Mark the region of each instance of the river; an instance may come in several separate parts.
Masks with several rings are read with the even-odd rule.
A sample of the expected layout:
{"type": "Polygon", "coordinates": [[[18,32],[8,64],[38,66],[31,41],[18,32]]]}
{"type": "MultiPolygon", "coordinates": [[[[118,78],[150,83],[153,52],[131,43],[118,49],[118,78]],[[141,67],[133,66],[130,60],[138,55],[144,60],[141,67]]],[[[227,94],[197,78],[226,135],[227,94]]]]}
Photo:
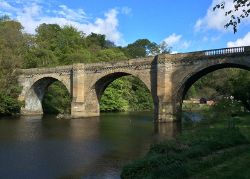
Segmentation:
{"type": "Polygon", "coordinates": [[[119,178],[122,166],[126,164],[130,161],[144,155],[147,151],[150,145],[165,139],[174,137],[179,130],[178,125],[172,123],[156,125],[152,122],[153,117],[151,112],[142,112],[138,113],[113,113],[103,114],[99,117],[67,120],[59,120],[52,116],[39,116],[15,118],[6,118],[0,120],[0,173],[3,178],[75,178],[86,178],[93,179],[98,178],[106,179],[119,178]]]}

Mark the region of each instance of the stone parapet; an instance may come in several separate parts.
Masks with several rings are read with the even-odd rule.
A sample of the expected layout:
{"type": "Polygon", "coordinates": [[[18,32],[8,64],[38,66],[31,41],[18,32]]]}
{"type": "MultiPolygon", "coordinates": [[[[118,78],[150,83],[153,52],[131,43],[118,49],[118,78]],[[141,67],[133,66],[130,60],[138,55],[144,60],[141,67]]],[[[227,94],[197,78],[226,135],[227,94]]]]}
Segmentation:
{"type": "Polygon", "coordinates": [[[60,66],[56,67],[44,68],[39,68],[23,69],[18,69],[17,72],[18,73],[22,75],[31,75],[42,74],[59,73],[65,72],[67,73],[71,71],[72,69],[72,65],[67,65],[69,66],[60,66]]]}
{"type": "Polygon", "coordinates": [[[21,69],[17,70],[19,84],[24,88],[18,99],[24,102],[24,106],[22,109],[22,115],[42,114],[42,107],[41,102],[47,87],[55,81],[61,81],[67,88],[72,98],[71,104],[71,115],[74,117],[81,117],[98,116],[100,113],[99,103],[102,95],[108,85],[113,81],[123,76],[132,75],[138,78],[144,83],[151,93],[153,98],[155,109],[156,122],[166,122],[178,120],[180,115],[182,100],[188,89],[196,80],[210,72],[223,68],[234,67],[250,70],[250,46],[239,47],[210,50],[186,53],[170,54],[162,54],[155,56],[125,60],[124,61],[106,62],[86,64],[82,63],[64,66],[45,68],[21,69]]]}

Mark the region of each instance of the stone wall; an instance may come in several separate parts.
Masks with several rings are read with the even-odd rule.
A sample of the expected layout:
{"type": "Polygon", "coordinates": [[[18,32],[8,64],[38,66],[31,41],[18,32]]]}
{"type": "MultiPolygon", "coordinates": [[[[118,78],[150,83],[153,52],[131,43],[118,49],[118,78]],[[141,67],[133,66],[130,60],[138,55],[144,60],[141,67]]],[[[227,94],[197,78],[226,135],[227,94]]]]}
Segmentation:
{"type": "Polygon", "coordinates": [[[22,114],[42,114],[41,102],[45,91],[48,86],[56,80],[60,81],[65,85],[72,97],[71,113],[72,117],[82,117],[97,116],[100,114],[99,105],[99,101],[104,91],[109,84],[116,79],[128,75],[132,75],[140,79],[147,87],[150,91],[153,97],[155,112],[155,121],[162,122],[166,122],[176,120],[180,117],[182,100],[189,87],[197,80],[208,73],[221,68],[234,67],[250,70],[250,47],[239,47],[235,48],[230,48],[213,50],[179,54],[169,54],[152,57],[133,59],[125,61],[110,63],[77,64],[52,68],[42,68],[19,70],[19,82],[23,88],[19,98],[26,103],[22,109],[22,114]]]}

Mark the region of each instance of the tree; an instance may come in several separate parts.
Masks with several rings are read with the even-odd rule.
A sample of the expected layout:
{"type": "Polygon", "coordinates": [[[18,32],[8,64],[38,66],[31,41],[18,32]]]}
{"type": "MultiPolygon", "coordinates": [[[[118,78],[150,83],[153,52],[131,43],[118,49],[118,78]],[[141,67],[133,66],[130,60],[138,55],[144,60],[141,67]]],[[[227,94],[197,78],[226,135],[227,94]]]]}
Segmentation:
{"type": "Polygon", "coordinates": [[[109,61],[113,61],[126,60],[127,58],[123,52],[118,48],[110,48],[108,49],[101,50],[97,53],[97,57],[98,61],[104,61],[108,62],[109,61]]]}
{"type": "Polygon", "coordinates": [[[153,102],[150,91],[147,88],[143,82],[137,78],[132,76],[127,76],[118,79],[112,82],[104,92],[101,99],[101,103],[100,105],[101,111],[148,111],[153,109],[153,102]]]}
{"type": "MultiPolygon", "coordinates": [[[[231,9],[225,12],[225,16],[230,16],[230,20],[225,24],[225,28],[232,26],[235,34],[237,32],[237,28],[240,23],[241,23],[241,20],[248,17],[250,13],[250,1],[248,0],[233,0],[234,4],[234,5],[233,9],[231,9]]],[[[226,3],[225,1],[221,2],[221,3],[216,5],[213,9],[213,10],[220,9],[225,9],[226,3]]]]}
{"type": "Polygon", "coordinates": [[[102,49],[106,47],[106,42],[105,37],[106,39],[105,35],[98,34],[94,33],[92,33],[86,37],[87,46],[92,49],[94,50],[98,49],[102,49]]]}
{"type": "Polygon", "coordinates": [[[160,49],[158,45],[154,42],[152,42],[147,39],[141,39],[137,40],[133,43],[128,45],[124,50],[125,50],[125,54],[131,58],[135,58],[144,57],[151,55],[155,55],[160,53],[160,49]]]}
{"type": "Polygon", "coordinates": [[[235,98],[233,99],[240,101],[245,108],[249,111],[250,111],[250,76],[250,72],[249,72],[245,70],[242,70],[238,71],[237,76],[236,75],[232,77],[229,81],[229,82],[227,86],[230,91],[231,95],[235,98]]]}
{"type": "Polygon", "coordinates": [[[85,35],[83,32],[79,31],[75,28],[71,26],[64,26],[61,30],[56,39],[56,43],[59,51],[63,54],[68,54],[78,52],[80,49],[85,48],[86,48],[86,40],[85,35]]]}
{"type": "Polygon", "coordinates": [[[11,20],[8,16],[3,16],[5,17],[0,18],[0,115],[7,115],[18,112],[20,108],[20,104],[17,100],[17,97],[20,91],[17,81],[16,74],[14,73],[16,68],[21,67],[23,60],[23,49],[25,45],[24,37],[22,31],[23,27],[19,22],[11,20]]]}
{"type": "Polygon", "coordinates": [[[167,43],[164,41],[159,44],[159,49],[161,54],[169,54],[171,51],[171,47],[169,47],[167,43]]]}
{"type": "Polygon", "coordinates": [[[220,100],[224,98],[229,98],[233,97],[234,102],[239,102],[248,110],[250,110],[250,72],[246,70],[243,70],[235,68],[227,68],[225,69],[217,70],[217,71],[210,73],[205,76],[204,76],[197,81],[188,92],[186,97],[204,97],[210,99],[214,99],[220,100]]]}
{"type": "Polygon", "coordinates": [[[42,101],[42,105],[45,113],[54,114],[63,113],[61,114],[67,113],[65,114],[70,113],[70,108],[71,98],[69,93],[65,86],[64,86],[61,82],[57,81],[55,82],[49,86],[46,92],[42,101]]]}
{"type": "MultiPolygon", "coordinates": [[[[15,68],[25,68],[48,67],[59,65],[68,65],[74,63],[81,63],[106,62],[124,60],[131,58],[148,56],[168,52],[168,47],[165,43],[159,45],[146,39],[140,39],[131,44],[126,47],[118,47],[112,42],[106,39],[105,35],[93,33],[87,36],[82,32],[71,26],[60,26],[56,24],[42,24],[38,26],[34,35],[24,33],[22,25],[18,22],[11,20],[7,15],[0,19],[0,115],[5,115],[18,112],[20,108],[17,98],[20,92],[15,72],[15,68]]],[[[101,102],[101,110],[107,111],[148,110],[152,109],[152,99],[145,95],[150,93],[140,80],[128,77],[119,79],[110,85],[105,92],[103,96],[103,102],[101,102]]],[[[47,112],[63,113],[69,111],[70,98],[67,94],[67,89],[63,88],[60,84],[54,83],[48,88],[48,92],[45,94],[43,103],[44,111],[47,112]]]]}
{"type": "Polygon", "coordinates": [[[57,48],[57,44],[56,42],[58,36],[59,36],[61,29],[61,27],[59,25],[55,24],[46,24],[44,23],[40,25],[39,26],[36,30],[36,42],[39,46],[39,48],[43,48],[51,50],[55,50],[57,48]]]}

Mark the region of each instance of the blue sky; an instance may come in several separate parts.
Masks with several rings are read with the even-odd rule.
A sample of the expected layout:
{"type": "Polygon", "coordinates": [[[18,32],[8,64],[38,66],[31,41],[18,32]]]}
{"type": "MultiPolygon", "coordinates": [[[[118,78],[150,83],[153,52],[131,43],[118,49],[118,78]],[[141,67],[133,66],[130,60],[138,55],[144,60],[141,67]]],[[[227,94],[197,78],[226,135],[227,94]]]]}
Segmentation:
{"type": "MultiPolygon", "coordinates": [[[[233,34],[232,29],[225,30],[224,25],[227,19],[222,11],[213,12],[212,7],[222,0],[183,1],[151,0],[73,0],[69,1],[63,0],[48,1],[44,0],[0,0],[0,15],[6,14],[22,23],[26,32],[31,33],[35,33],[35,28],[42,23],[57,23],[60,25],[72,25],[87,34],[92,32],[105,34],[109,40],[113,41],[118,45],[124,46],[138,39],[146,38],[157,43],[166,42],[171,46],[173,51],[182,52],[228,47],[235,46],[250,45],[250,16],[239,26],[238,33],[233,34]]],[[[233,0],[225,0],[228,8],[233,6],[233,0]]]]}

